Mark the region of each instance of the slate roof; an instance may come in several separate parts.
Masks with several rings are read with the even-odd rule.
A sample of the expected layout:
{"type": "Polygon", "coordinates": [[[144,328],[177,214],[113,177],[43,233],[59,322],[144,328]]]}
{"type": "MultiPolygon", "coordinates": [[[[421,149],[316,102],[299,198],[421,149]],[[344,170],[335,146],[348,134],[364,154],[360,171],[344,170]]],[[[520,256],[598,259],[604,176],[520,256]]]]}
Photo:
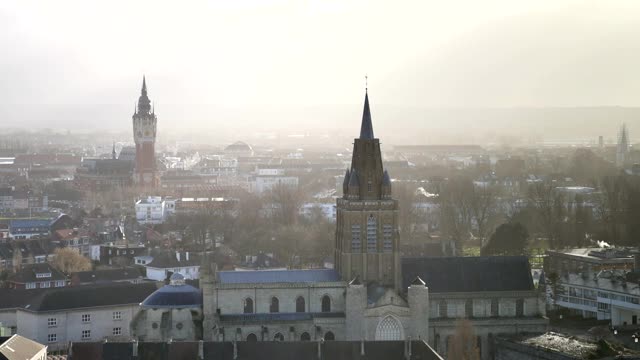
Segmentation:
{"type": "MultiPolygon", "coordinates": [[[[248,342],[242,341],[235,343],[228,342],[203,342],[202,347],[204,360],[256,360],[260,359],[297,360],[318,360],[318,341],[288,341],[284,342],[268,341],[248,342]]],[[[320,345],[320,359],[345,360],[359,359],[378,360],[400,359],[413,360],[442,360],[442,358],[423,341],[413,340],[411,344],[411,357],[405,357],[405,349],[406,345],[404,341],[364,341],[364,348],[365,356],[361,356],[361,341],[328,341],[320,345]]],[[[116,360],[132,358],[133,343],[127,342],[73,342],[68,360],[84,359],[103,360],[116,360]]],[[[137,346],[138,360],[190,360],[198,358],[200,344],[196,342],[164,342],[160,343],[140,342],[137,346]]]]}
{"type": "Polygon", "coordinates": [[[368,96],[367,92],[365,95],[365,100],[362,119],[360,135],[360,139],[365,139],[369,140],[374,139],[374,135],[373,130],[370,110],[368,96]]]}
{"type": "Polygon", "coordinates": [[[21,360],[34,358],[36,354],[43,350],[46,346],[16,334],[7,339],[5,338],[0,338],[0,359],[5,360],[21,360]]]}
{"type": "Polygon", "coordinates": [[[201,260],[199,254],[190,252],[189,256],[189,260],[186,260],[186,253],[184,252],[180,253],[180,261],[178,261],[175,252],[163,252],[153,257],[152,261],[146,265],[147,267],[162,268],[172,268],[192,266],[200,266],[201,260]]]}
{"type": "Polygon", "coordinates": [[[233,284],[252,283],[294,283],[317,282],[327,282],[340,281],[339,275],[334,269],[314,269],[310,270],[266,270],[244,271],[221,271],[217,273],[221,283],[233,284]]]}
{"type": "Polygon", "coordinates": [[[61,272],[51,266],[47,263],[39,263],[37,264],[23,265],[22,269],[12,276],[9,281],[16,283],[20,283],[41,282],[61,280],[66,280],[66,276],[61,272]],[[44,273],[50,273],[51,277],[38,278],[36,274],[42,274],[44,273]]]}
{"type": "Polygon", "coordinates": [[[523,256],[491,256],[487,257],[442,257],[402,258],[402,285],[405,290],[418,275],[423,280],[431,293],[465,292],[500,291],[526,291],[534,289],[529,263],[527,258],[523,256]]]}
{"type": "Polygon", "coordinates": [[[20,308],[28,311],[41,312],[92,307],[132,304],[138,304],[157,289],[157,285],[153,283],[132,284],[128,283],[112,283],[110,284],[29,290],[22,290],[0,289],[0,309],[20,308]]]}
{"type": "Polygon", "coordinates": [[[142,278],[142,275],[137,267],[126,267],[122,268],[77,272],[71,276],[80,283],[105,283],[118,281],[131,280],[142,278]]]}

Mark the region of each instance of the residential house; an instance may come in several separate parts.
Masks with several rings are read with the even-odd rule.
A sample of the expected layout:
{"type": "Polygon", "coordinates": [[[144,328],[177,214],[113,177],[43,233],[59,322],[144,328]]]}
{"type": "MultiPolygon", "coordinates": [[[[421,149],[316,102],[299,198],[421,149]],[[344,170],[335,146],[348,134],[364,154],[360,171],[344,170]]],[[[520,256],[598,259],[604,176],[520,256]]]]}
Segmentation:
{"type": "Polygon", "coordinates": [[[47,263],[39,263],[37,264],[25,265],[7,280],[11,289],[35,289],[42,288],[65,287],[68,283],[67,278],[64,274],[47,263]]]}
{"type": "Polygon", "coordinates": [[[164,252],[155,256],[151,262],[145,265],[148,280],[164,281],[174,273],[180,273],[187,279],[199,279],[200,260],[200,256],[197,254],[186,252],[164,252]]]}

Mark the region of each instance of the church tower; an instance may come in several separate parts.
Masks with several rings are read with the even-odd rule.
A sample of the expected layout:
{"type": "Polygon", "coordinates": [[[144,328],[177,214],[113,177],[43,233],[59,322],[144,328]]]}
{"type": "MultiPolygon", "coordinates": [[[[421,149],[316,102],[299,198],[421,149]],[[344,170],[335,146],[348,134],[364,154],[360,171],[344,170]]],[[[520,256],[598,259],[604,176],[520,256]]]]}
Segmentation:
{"type": "Polygon", "coordinates": [[[136,152],[134,176],[134,183],[143,186],[148,186],[152,187],[157,185],[155,151],[155,146],[157,119],[147,94],[146,80],[143,76],[143,81],[141,93],[133,118],[133,133],[136,146],[136,152]]]}
{"type": "Polygon", "coordinates": [[[401,282],[400,275],[398,216],[398,201],[391,198],[391,183],[389,175],[383,167],[379,140],[374,135],[367,91],[365,98],[360,134],[359,138],[354,139],[354,145],[351,166],[346,172],[343,187],[343,197],[337,200],[337,220],[335,246],[335,266],[343,281],[349,281],[358,276],[363,282],[374,282],[399,290],[401,282]]]}

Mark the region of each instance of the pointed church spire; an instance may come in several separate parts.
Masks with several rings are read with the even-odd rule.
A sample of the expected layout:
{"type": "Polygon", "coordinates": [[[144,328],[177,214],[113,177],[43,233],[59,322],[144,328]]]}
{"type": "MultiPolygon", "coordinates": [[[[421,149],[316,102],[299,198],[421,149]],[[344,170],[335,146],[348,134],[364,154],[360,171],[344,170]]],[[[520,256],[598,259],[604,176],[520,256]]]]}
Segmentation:
{"type": "Polygon", "coordinates": [[[116,156],[115,141],[113,141],[112,154],[112,159],[115,160],[118,158],[116,156]]]}
{"type": "Polygon", "coordinates": [[[143,75],[143,82],[142,89],[141,91],[143,95],[146,95],[147,94],[146,81],[146,77],[147,76],[143,75]]]}
{"type": "Polygon", "coordinates": [[[365,94],[365,100],[362,119],[360,135],[360,139],[374,139],[373,127],[372,126],[371,116],[368,98],[368,89],[366,89],[365,94]]]}

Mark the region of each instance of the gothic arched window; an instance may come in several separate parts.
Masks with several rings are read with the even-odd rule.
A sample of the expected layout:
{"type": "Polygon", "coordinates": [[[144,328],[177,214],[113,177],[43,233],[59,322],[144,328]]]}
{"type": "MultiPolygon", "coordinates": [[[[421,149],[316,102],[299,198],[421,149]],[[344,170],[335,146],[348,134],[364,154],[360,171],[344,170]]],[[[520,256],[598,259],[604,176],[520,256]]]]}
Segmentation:
{"type": "Polygon", "coordinates": [[[257,337],[254,333],[250,333],[247,337],[246,341],[249,342],[257,342],[257,337]]]}
{"type": "Polygon", "coordinates": [[[253,301],[251,298],[247,298],[244,300],[243,309],[244,307],[243,311],[245,314],[249,314],[254,312],[253,307],[253,301]]]}
{"type": "Polygon", "coordinates": [[[391,316],[387,316],[379,323],[376,329],[375,340],[380,341],[403,340],[402,327],[399,321],[395,318],[391,316]]]}
{"type": "Polygon", "coordinates": [[[300,340],[303,341],[310,341],[311,339],[310,334],[307,332],[303,332],[301,335],[300,340]]]}
{"type": "Polygon", "coordinates": [[[444,299],[439,302],[439,317],[442,318],[447,318],[448,316],[448,311],[446,299],[445,301],[444,299]]]}
{"type": "Polygon", "coordinates": [[[273,297],[271,298],[270,311],[272,313],[278,313],[279,311],[279,300],[277,297],[273,297]]]}
{"type": "Polygon", "coordinates": [[[335,336],[333,332],[329,331],[325,333],[324,338],[324,339],[328,341],[332,341],[335,340],[335,336]]]}
{"type": "Polygon", "coordinates": [[[370,214],[367,220],[367,252],[377,252],[377,222],[373,214],[370,214]]]}
{"type": "Polygon", "coordinates": [[[517,317],[521,317],[524,316],[524,299],[517,299],[516,302],[516,315],[517,317]]]}
{"type": "Polygon", "coordinates": [[[329,296],[328,295],[324,295],[322,298],[321,303],[321,312],[330,312],[331,310],[331,300],[329,296]]]}
{"type": "Polygon", "coordinates": [[[300,296],[296,299],[296,312],[305,312],[305,301],[304,297],[300,296]]]}
{"type": "Polygon", "coordinates": [[[465,316],[468,318],[472,318],[473,316],[473,300],[471,299],[467,299],[465,302],[465,316]]]}

